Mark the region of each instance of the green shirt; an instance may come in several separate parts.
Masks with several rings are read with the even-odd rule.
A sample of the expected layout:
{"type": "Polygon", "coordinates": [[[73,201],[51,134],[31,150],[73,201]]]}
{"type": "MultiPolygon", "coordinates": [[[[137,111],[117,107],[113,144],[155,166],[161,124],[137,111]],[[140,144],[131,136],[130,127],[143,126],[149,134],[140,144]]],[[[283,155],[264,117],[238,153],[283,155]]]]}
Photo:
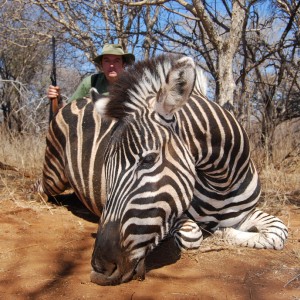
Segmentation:
{"type": "MultiPolygon", "coordinates": [[[[91,81],[92,75],[89,76],[84,78],[75,91],[72,96],[68,99],[68,103],[73,101],[77,99],[89,96],[89,93],[92,86],[91,81]]],[[[95,84],[94,86],[100,94],[108,95],[108,85],[109,85],[107,80],[103,73],[98,73],[97,79],[95,84]]]]}

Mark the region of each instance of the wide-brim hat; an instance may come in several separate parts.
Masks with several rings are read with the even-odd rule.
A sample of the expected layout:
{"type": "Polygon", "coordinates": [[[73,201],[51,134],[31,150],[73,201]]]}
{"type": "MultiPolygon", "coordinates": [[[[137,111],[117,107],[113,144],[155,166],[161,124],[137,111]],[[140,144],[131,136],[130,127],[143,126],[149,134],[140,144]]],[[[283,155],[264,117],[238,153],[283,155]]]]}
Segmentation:
{"type": "Polygon", "coordinates": [[[123,56],[124,60],[124,61],[126,64],[130,64],[134,63],[135,59],[135,57],[133,54],[129,53],[125,53],[121,45],[119,44],[105,44],[103,48],[102,53],[93,59],[94,62],[100,64],[102,60],[103,55],[118,55],[123,56]]]}

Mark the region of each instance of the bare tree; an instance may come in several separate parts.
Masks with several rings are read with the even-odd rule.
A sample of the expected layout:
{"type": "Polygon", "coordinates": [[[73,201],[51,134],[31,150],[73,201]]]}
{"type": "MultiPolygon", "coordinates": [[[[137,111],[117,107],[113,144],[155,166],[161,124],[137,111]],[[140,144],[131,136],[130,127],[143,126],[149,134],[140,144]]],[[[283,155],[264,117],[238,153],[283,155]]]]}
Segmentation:
{"type": "Polygon", "coordinates": [[[299,1],[289,0],[274,0],[274,5],[264,8],[272,2],[251,1],[173,0],[175,1],[159,0],[127,1],[129,0],[73,1],[68,0],[60,1],[32,0],[15,1],[17,9],[11,11],[12,1],[0,1],[1,9],[0,16],[3,20],[0,35],[1,39],[7,38],[2,45],[23,48],[32,45],[31,52],[42,52],[37,45],[46,47],[46,64],[41,66],[38,74],[49,72],[50,38],[55,35],[59,44],[58,55],[60,62],[60,71],[74,75],[68,76],[69,81],[62,81],[65,90],[69,87],[66,96],[72,93],[72,87],[81,77],[95,70],[91,62],[105,42],[121,43],[126,50],[134,52],[140,60],[162,52],[182,53],[194,56],[200,65],[208,72],[211,85],[209,91],[211,98],[234,112],[240,120],[251,126],[251,115],[255,115],[262,124],[262,141],[271,139],[273,129],[279,121],[296,114],[298,105],[297,96],[299,92],[299,1]],[[8,19],[4,15],[10,15],[8,19]]]}
{"type": "Polygon", "coordinates": [[[29,20],[35,17],[38,21],[41,17],[38,13],[34,17],[23,10],[23,6],[16,3],[9,2],[1,6],[2,10],[0,16],[1,29],[0,40],[1,44],[0,55],[0,75],[1,79],[0,92],[0,107],[2,110],[4,118],[4,124],[7,129],[21,132],[24,130],[27,111],[24,109],[26,105],[26,101],[25,97],[32,83],[32,79],[38,71],[42,70],[46,55],[43,43],[39,43],[37,39],[32,38],[30,22],[26,24],[19,20],[29,20]]]}
{"type": "Polygon", "coordinates": [[[261,104],[261,125],[262,123],[261,140],[262,146],[266,148],[266,153],[270,159],[272,159],[273,147],[273,137],[276,126],[286,119],[291,117],[300,116],[300,112],[295,113],[295,98],[292,96],[299,93],[298,64],[299,56],[297,59],[297,47],[299,50],[299,44],[297,41],[297,33],[299,30],[299,22],[297,18],[300,2],[291,6],[288,13],[284,12],[280,17],[284,25],[282,33],[275,42],[266,44],[264,55],[260,55],[260,60],[257,59],[250,47],[252,63],[256,64],[255,69],[254,67],[258,89],[260,95],[259,99],[261,104]],[[293,113],[290,112],[293,106],[293,113]],[[260,61],[259,65],[255,62],[260,61]]]}
{"type": "Polygon", "coordinates": [[[109,0],[95,1],[56,1],[34,0],[26,0],[29,5],[40,8],[56,26],[52,28],[52,34],[56,36],[68,44],[74,49],[81,50],[89,62],[96,56],[98,51],[103,47],[104,43],[120,43],[124,49],[133,52],[146,53],[146,57],[150,52],[150,46],[152,43],[150,34],[145,40],[145,38],[151,30],[157,19],[159,8],[152,9],[141,7],[129,7],[126,5],[119,4],[109,0]]]}
{"type": "MultiPolygon", "coordinates": [[[[21,133],[26,130],[39,130],[46,125],[48,117],[48,107],[49,101],[45,98],[46,88],[50,83],[50,62],[48,59],[51,55],[50,33],[47,33],[47,28],[39,26],[47,20],[47,15],[37,8],[33,8],[27,9],[26,3],[13,1],[6,1],[1,2],[0,25],[0,41],[1,45],[0,54],[0,110],[2,111],[4,127],[11,131],[16,131],[21,133]]],[[[59,79],[59,83],[63,83],[68,79],[67,85],[69,93],[73,92],[74,88],[78,83],[80,79],[77,71],[71,68],[67,69],[61,66],[58,70],[59,79]]],[[[59,54],[58,58],[62,58],[66,48],[62,49],[58,49],[59,54]]]]}
{"type": "MultiPolygon", "coordinates": [[[[194,0],[190,2],[183,0],[170,1],[154,1],[126,2],[129,6],[150,5],[161,5],[165,10],[165,16],[168,15],[169,26],[167,32],[165,27],[163,32],[156,26],[157,33],[165,39],[169,41],[168,46],[169,51],[176,52],[190,53],[197,57],[199,53],[206,63],[206,68],[211,74],[215,81],[215,98],[218,103],[229,108],[233,108],[234,91],[236,86],[233,72],[234,60],[235,55],[240,45],[243,33],[245,29],[246,17],[253,2],[247,5],[245,0],[239,1],[232,1],[230,6],[226,1],[221,1],[218,7],[214,6],[212,1],[202,1],[194,0]]],[[[117,0],[118,3],[126,3],[117,0]]]]}

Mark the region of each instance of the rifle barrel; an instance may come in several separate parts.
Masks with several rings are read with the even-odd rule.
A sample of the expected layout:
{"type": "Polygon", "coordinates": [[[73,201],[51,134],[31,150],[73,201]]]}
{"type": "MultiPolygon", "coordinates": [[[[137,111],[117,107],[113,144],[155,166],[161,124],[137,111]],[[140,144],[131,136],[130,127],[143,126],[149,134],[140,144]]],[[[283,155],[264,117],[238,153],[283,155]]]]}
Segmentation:
{"type": "Polygon", "coordinates": [[[56,74],[56,41],[54,36],[52,36],[52,69],[51,76],[50,78],[53,86],[55,86],[57,85],[56,74]]]}

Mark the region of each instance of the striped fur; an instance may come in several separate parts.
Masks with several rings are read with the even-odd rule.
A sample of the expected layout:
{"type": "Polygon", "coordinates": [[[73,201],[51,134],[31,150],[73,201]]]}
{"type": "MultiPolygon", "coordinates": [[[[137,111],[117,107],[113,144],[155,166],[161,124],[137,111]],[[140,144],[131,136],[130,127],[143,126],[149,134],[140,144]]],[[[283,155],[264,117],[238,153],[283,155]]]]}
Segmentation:
{"type": "Polygon", "coordinates": [[[145,274],[144,259],[148,252],[169,234],[173,235],[179,247],[185,249],[199,247],[203,238],[202,229],[220,233],[232,244],[252,247],[281,249],[287,236],[287,229],[279,219],[255,210],[260,194],[260,185],[256,170],[250,158],[249,142],[246,133],[230,113],[205,98],[205,79],[199,69],[195,74],[195,65],[190,58],[171,56],[161,56],[152,60],[138,63],[124,73],[111,90],[109,97],[101,97],[94,91],[90,92],[94,103],[88,99],[77,100],[63,108],[52,122],[48,133],[42,187],[43,191],[49,195],[60,194],[70,185],[78,196],[90,210],[101,217],[92,260],[92,281],[101,284],[117,284],[145,274]],[[243,231],[252,231],[249,236],[243,231]]]}

